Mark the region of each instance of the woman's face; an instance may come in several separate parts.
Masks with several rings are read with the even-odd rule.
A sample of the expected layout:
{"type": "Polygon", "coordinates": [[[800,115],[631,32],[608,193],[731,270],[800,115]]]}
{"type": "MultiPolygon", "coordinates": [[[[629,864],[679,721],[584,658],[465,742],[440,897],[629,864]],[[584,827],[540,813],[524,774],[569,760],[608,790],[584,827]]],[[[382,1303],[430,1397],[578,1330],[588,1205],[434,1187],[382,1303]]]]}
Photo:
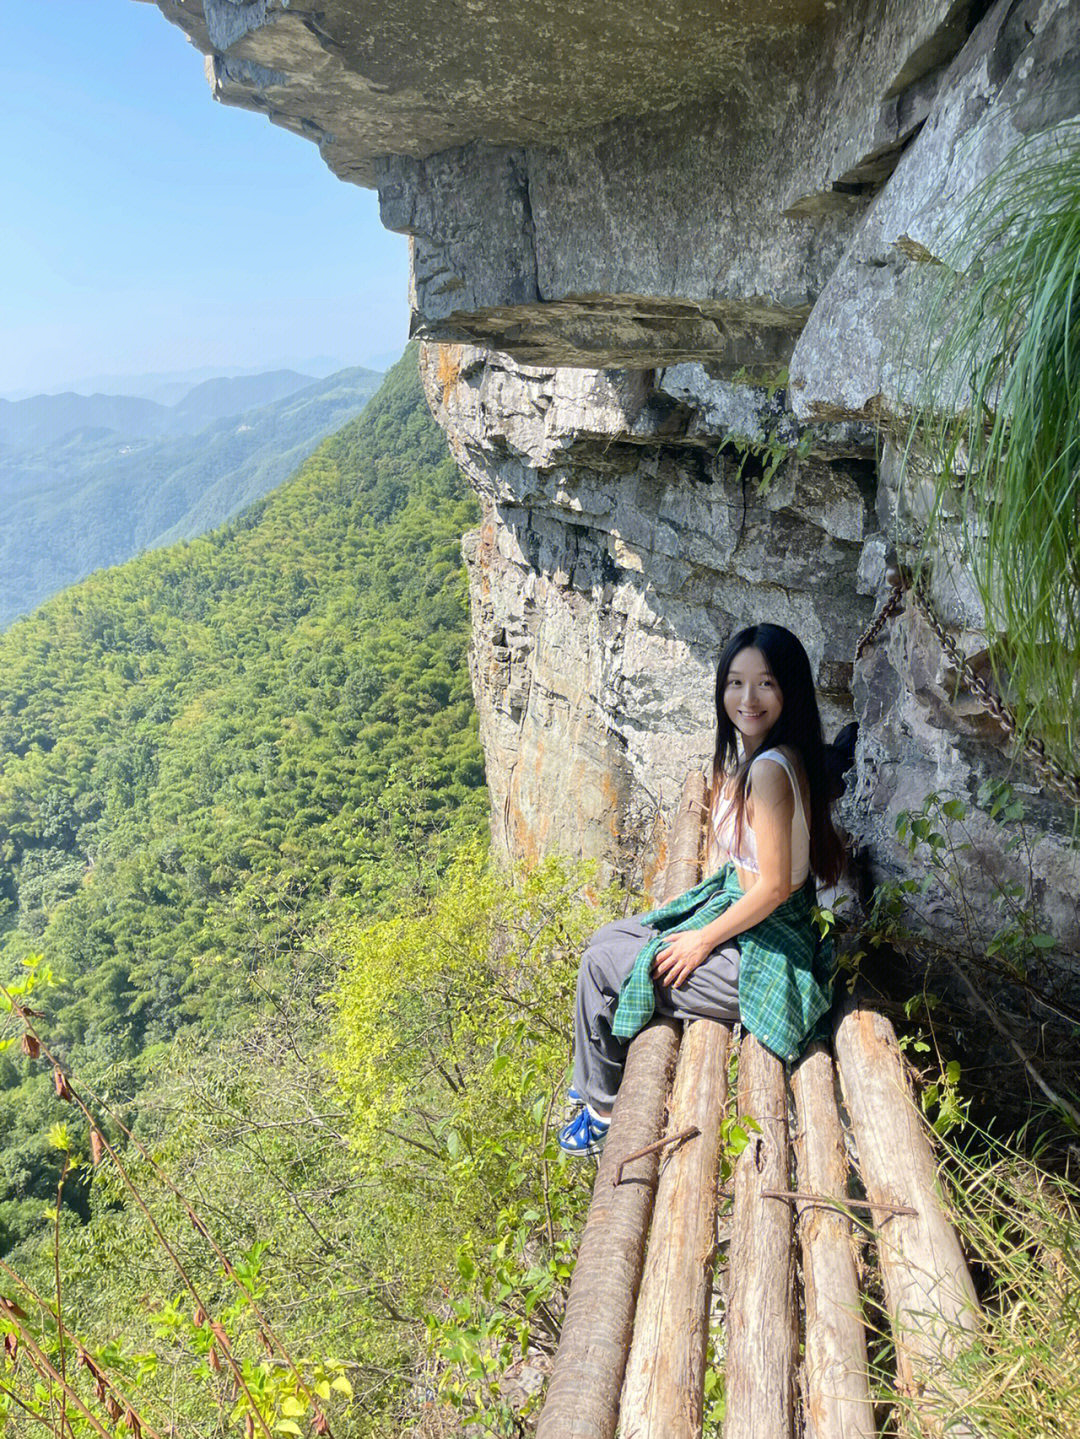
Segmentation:
{"type": "Polygon", "coordinates": [[[748,753],[756,749],[779,717],[783,702],[779,686],[770,671],[764,655],[757,648],[747,648],[736,654],[729,668],[723,691],[723,702],[725,713],[743,739],[744,748],[748,753]]]}

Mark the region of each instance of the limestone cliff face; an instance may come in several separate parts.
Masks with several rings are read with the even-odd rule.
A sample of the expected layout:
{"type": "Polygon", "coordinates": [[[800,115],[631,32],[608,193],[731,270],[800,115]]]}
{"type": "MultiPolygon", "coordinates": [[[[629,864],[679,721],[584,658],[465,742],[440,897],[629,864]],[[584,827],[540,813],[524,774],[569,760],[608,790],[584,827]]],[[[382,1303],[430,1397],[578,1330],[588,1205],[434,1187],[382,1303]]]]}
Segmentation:
{"type": "MultiPolygon", "coordinates": [[[[804,639],[818,674],[830,730],[854,713],[862,725],[851,822],[880,870],[902,872],[905,858],[892,841],[895,814],[935,789],[971,797],[982,778],[1011,774],[1028,792],[1038,900],[1055,931],[1080,950],[1080,866],[1065,842],[1070,816],[1006,759],[1003,738],[958,684],[930,631],[910,607],[855,666],[855,643],[885,594],[885,550],[905,538],[890,438],[914,382],[902,354],[913,301],[941,248],[942,221],[1019,140],[1080,115],[1080,0],[772,0],[595,6],[586,0],[502,0],[439,8],[388,0],[156,0],[208,55],[214,93],[312,137],[339,176],[378,187],[385,223],[411,235],[413,332],[430,342],[422,359],[430,404],[483,503],[483,526],[466,543],[474,617],[473,666],[499,847],[512,857],[558,846],[626,869],[641,848],[660,862],[665,822],[685,772],[711,751],[715,654],[733,626],[766,618],[789,625],[804,639]]],[[[988,642],[971,588],[952,555],[936,567],[935,602],[966,653],[980,663],[988,642]]],[[[972,831],[970,893],[991,920],[987,874],[1002,862],[990,828],[972,831]]]]}
{"type": "Polygon", "coordinates": [[[782,397],[710,380],[701,366],[682,365],[649,374],[527,367],[466,347],[430,346],[422,362],[430,402],[485,506],[482,528],[467,544],[474,622],[474,679],[494,801],[493,822],[498,843],[512,856],[552,846],[614,860],[671,810],[689,766],[704,764],[713,746],[715,656],[733,626],[769,618],[801,634],[817,670],[831,728],[849,718],[853,651],[873,603],[858,574],[873,523],[873,434],[863,426],[820,426],[762,490],[759,464],[724,440],[734,424],[763,434],[782,418],[782,397]]]}

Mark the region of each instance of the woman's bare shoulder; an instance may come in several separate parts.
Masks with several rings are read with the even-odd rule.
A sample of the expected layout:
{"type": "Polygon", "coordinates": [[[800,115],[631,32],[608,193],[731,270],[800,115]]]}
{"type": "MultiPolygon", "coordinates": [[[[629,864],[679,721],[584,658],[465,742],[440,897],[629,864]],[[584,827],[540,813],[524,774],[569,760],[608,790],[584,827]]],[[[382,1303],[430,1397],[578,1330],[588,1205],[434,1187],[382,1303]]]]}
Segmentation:
{"type": "Polygon", "coordinates": [[[759,793],[763,793],[763,781],[767,782],[773,795],[779,797],[784,790],[791,796],[791,784],[782,764],[774,758],[781,754],[790,764],[799,789],[800,797],[805,811],[809,803],[810,789],[801,755],[796,748],[786,745],[772,747],[767,751],[763,751],[758,758],[767,762],[772,759],[772,764],[757,765],[752,780],[752,787],[759,793]]]}
{"type": "Polygon", "coordinates": [[[770,806],[792,801],[791,779],[787,770],[775,754],[763,753],[751,766],[750,791],[752,799],[761,801],[770,806]]]}
{"type": "Polygon", "coordinates": [[[751,768],[756,769],[762,761],[768,762],[770,759],[779,769],[783,766],[777,755],[789,763],[797,776],[802,780],[805,776],[805,768],[801,753],[794,747],[786,744],[772,746],[760,752],[752,762],[751,768]]]}

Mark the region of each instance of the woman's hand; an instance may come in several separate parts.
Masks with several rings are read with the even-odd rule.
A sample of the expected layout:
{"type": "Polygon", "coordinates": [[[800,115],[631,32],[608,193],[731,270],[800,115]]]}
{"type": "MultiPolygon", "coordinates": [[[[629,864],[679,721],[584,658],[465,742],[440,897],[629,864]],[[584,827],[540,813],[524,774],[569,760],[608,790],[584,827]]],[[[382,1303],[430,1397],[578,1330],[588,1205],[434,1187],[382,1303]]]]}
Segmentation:
{"type": "Polygon", "coordinates": [[[701,931],[685,931],[672,934],[659,951],[652,967],[652,978],[661,985],[672,988],[682,985],[707,956],[711,947],[701,931]]]}

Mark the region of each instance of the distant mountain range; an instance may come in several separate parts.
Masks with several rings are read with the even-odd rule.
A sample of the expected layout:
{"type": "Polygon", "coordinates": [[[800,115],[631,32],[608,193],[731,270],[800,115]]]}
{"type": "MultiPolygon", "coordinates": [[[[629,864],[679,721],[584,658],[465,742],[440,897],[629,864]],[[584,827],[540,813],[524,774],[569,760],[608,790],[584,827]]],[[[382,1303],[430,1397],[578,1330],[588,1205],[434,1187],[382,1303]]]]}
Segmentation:
{"type": "MultiPolygon", "coordinates": [[[[106,372],[78,376],[59,383],[46,383],[0,392],[0,399],[15,401],[42,394],[55,395],[64,392],[145,397],[164,405],[174,404],[197,384],[210,379],[258,375],[268,371],[291,370],[309,376],[311,380],[324,378],[352,365],[344,359],[321,355],[303,359],[275,357],[256,365],[206,365],[166,371],[106,372]]],[[[373,352],[359,358],[363,367],[381,371],[394,363],[401,353],[400,347],[388,357],[373,352]]]]}
{"type": "Polygon", "coordinates": [[[319,380],[291,371],[207,380],[190,389],[172,406],[133,396],[40,395],[14,402],[0,401],[0,629],[54,593],[99,568],[117,564],[146,549],[192,537],[218,525],[283,482],[321,440],[359,413],[382,379],[377,371],[355,368],[319,380]]]}
{"type": "Polygon", "coordinates": [[[214,420],[239,414],[248,409],[272,403],[316,383],[314,376],[284,370],[233,378],[215,377],[185,388],[173,403],[166,404],[147,398],[121,394],[42,394],[16,401],[0,400],[0,441],[5,451],[24,452],[63,443],[74,431],[105,428],[131,439],[198,433],[214,420]]]}

